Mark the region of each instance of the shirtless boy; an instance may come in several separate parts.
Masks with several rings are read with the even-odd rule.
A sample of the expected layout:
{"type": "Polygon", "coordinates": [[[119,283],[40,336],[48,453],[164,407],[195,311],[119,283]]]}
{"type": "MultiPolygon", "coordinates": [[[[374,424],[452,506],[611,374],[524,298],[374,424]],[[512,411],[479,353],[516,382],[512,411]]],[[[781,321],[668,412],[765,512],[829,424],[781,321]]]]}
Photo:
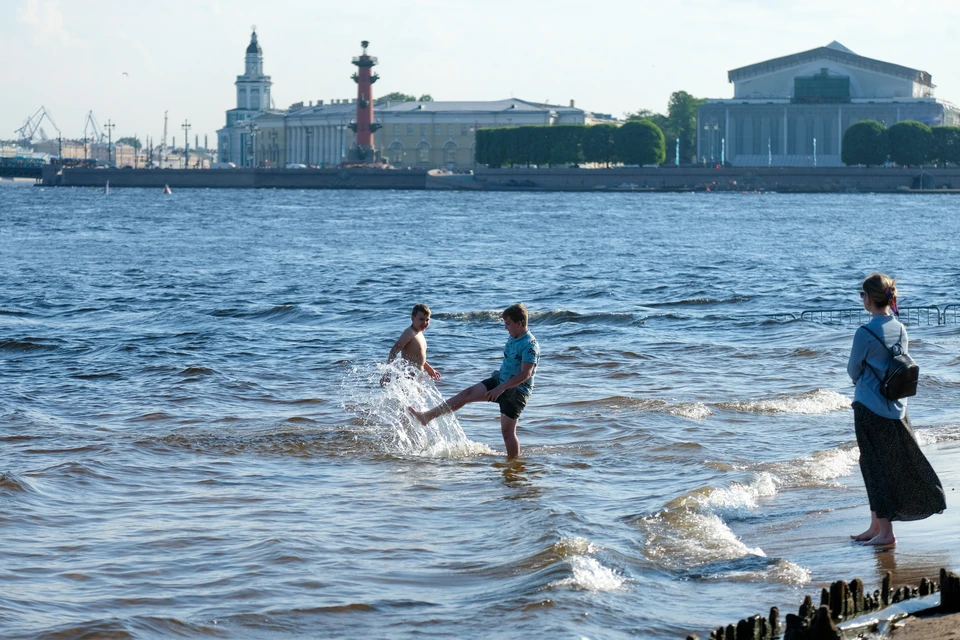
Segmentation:
{"type": "MultiPolygon", "coordinates": [[[[420,370],[424,370],[429,375],[436,380],[440,380],[440,374],[427,363],[426,357],[427,345],[422,333],[429,327],[431,311],[427,305],[419,303],[413,306],[411,317],[411,324],[400,336],[391,349],[387,360],[388,364],[394,361],[399,354],[404,360],[420,370]]],[[[389,374],[385,374],[381,379],[381,385],[385,385],[389,380],[389,374]]]]}
{"type": "Polygon", "coordinates": [[[422,413],[408,406],[409,412],[424,425],[444,414],[454,412],[471,402],[485,401],[498,402],[501,412],[501,430],[508,457],[513,458],[520,455],[520,445],[516,433],[519,417],[526,405],[534,385],[534,372],[539,360],[540,351],[537,340],[527,329],[528,314],[524,304],[518,303],[504,310],[501,315],[504,325],[510,336],[504,348],[504,358],[499,371],[495,371],[491,377],[462,391],[442,404],[422,413]]]}

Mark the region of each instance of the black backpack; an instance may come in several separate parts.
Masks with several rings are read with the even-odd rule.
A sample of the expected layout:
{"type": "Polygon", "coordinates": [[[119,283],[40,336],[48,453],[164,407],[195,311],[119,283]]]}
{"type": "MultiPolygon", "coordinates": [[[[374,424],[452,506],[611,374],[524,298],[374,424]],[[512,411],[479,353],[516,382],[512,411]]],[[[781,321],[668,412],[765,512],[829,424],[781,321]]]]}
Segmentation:
{"type": "Polygon", "coordinates": [[[901,326],[900,339],[891,347],[887,347],[886,343],[875,333],[864,325],[863,328],[882,344],[890,352],[891,358],[884,376],[880,376],[876,370],[871,367],[880,382],[880,391],[882,396],[891,401],[916,395],[919,373],[919,367],[916,363],[907,353],[903,352],[900,342],[902,340],[903,330],[901,326]]]}

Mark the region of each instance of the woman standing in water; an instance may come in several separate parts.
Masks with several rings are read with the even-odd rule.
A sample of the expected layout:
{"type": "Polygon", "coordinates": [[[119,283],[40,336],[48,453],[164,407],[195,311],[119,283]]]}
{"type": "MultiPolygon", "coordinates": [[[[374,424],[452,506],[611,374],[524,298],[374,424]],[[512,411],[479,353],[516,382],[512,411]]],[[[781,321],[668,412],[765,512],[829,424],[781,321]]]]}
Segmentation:
{"type": "Polygon", "coordinates": [[[892,522],[924,519],[947,508],[940,480],[919,448],[907,414],[905,399],[893,401],[886,399],[880,391],[881,382],[891,358],[888,348],[898,344],[905,354],[909,348],[907,332],[897,317],[897,290],[895,281],[883,274],[875,273],[864,279],[860,293],[864,307],[873,317],[867,324],[856,331],[847,369],[856,387],[853,405],[856,435],[860,453],[860,467],[868,495],[871,512],[871,524],[864,532],[850,538],[868,545],[892,545],[896,543],[892,522]]]}

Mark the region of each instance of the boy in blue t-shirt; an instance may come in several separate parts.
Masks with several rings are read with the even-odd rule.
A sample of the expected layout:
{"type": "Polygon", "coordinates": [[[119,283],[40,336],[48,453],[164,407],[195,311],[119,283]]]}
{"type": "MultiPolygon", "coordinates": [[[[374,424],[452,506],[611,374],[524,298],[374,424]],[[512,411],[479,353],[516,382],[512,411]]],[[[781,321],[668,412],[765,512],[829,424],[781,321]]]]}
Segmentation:
{"type": "Polygon", "coordinates": [[[442,404],[421,413],[409,406],[408,411],[424,425],[444,414],[454,412],[471,402],[485,401],[498,402],[501,412],[501,430],[508,457],[517,457],[520,453],[520,445],[516,433],[519,417],[526,405],[534,386],[534,375],[540,354],[539,345],[535,337],[527,329],[528,313],[522,302],[508,307],[501,315],[506,329],[510,336],[504,348],[504,358],[499,371],[495,371],[490,377],[462,391],[442,404]]]}

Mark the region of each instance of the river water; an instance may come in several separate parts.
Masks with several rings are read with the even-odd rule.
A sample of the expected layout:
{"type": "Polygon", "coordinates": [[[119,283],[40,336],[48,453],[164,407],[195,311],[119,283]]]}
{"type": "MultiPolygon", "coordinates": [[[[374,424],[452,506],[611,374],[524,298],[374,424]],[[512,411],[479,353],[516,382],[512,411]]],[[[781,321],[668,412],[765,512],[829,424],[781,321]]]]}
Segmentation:
{"type": "MultiPolygon", "coordinates": [[[[903,306],[960,303],[957,199],[944,196],[458,193],[347,191],[115,190],[108,196],[94,190],[2,186],[0,196],[0,632],[3,637],[426,637],[676,638],[799,601],[833,579],[862,577],[872,590],[884,570],[928,576],[958,560],[957,537],[938,539],[935,518],[898,527],[898,549],[882,553],[845,540],[869,518],[857,460],[845,367],[855,323],[800,320],[800,310],[859,307],[859,280],[877,268],[899,277],[903,306]],[[406,404],[426,405],[479,381],[498,367],[506,335],[498,311],[519,300],[527,304],[542,353],[534,393],[520,423],[521,459],[506,462],[495,404],[474,404],[424,429],[403,415],[406,404]],[[406,378],[380,388],[384,358],[420,300],[433,308],[428,357],[442,381],[406,378]]],[[[922,387],[909,406],[920,441],[944,479],[951,508],[956,477],[946,469],[960,453],[960,327],[955,322],[910,324],[912,354],[922,364],[922,387]]]]}

